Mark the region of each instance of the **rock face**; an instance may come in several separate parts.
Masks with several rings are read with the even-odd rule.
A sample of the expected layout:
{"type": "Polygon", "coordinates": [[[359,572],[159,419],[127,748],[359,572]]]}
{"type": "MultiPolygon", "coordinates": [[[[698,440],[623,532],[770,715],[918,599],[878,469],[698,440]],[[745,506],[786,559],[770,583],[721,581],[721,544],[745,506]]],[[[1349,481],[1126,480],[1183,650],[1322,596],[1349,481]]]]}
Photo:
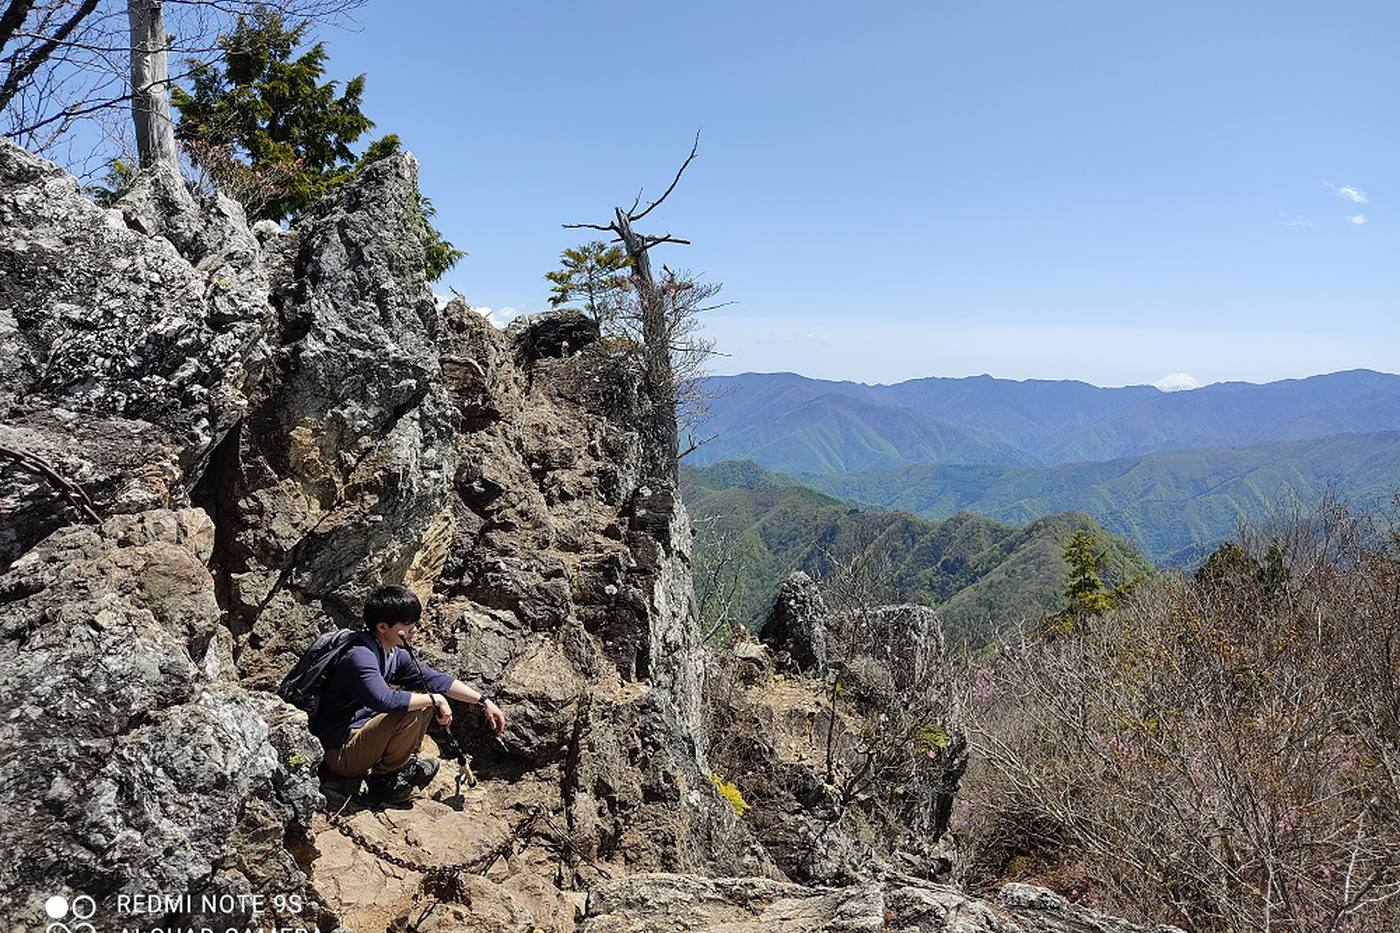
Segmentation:
{"type": "Polygon", "coordinates": [[[995,904],[972,898],[954,888],[895,875],[880,881],[849,888],[815,888],[751,878],[716,879],[660,873],[639,875],[594,887],[589,897],[582,933],[641,933],[660,929],[698,933],[760,929],[784,933],[844,933],[897,931],[901,933],[1181,933],[1177,928],[1137,926],[1080,908],[1047,890],[1017,884],[1005,886],[995,904]]]}
{"type": "Polygon", "coordinates": [[[786,652],[801,671],[819,674],[824,672],[827,663],[825,630],[827,611],[819,589],[812,579],[803,571],[793,571],[780,585],[773,607],[759,631],[759,637],[776,651],[786,652]]]}
{"type": "MultiPolygon", "coordinates": [[[[247,388],[265,363],[273,311],[266,298],[260,252],[233,203],[220,200],[197,236],[192,232],[201,220],[177,179],[151,177],[116,208],[104,211],[81,196],[75,179],[8,142],[0,141],[0,392],[0,445],[42,457],[85,488],[101,515],[187,504],[189,485],[216,444],[248,410],[247,388]],[[197,259],[185,258],[169,240],[134,230],[125,218],[158,213],[153,201],[177,203],[186,231],[180,242],[197,242],[197,259]]],[[[48,482],[31,470],[10,467],[0,474],[0,569],[76,514],[48,482]]]]}
{"type": "Polygon", "coordinates": [[[425,598],[450,524],[449,496],[456,467],[453,408],[440,378],[438,342],[443,326],[425,278],[415,163],[406,155],[371,165],[297,226],[283,245],[285,274],[271,295],[280,315],[270,360],[254,388],[249,414],[220,449],[205,480],[202,501],[220,520],[219,557],[242,676],[268,686],[317,632],[334,624],[356,626],[364,596],[383,581],[417,577],[425,598]]]}
{"type": "MultiPolygon", "coordinates": [[[[112,516],[101,527],[69,526],[55,532],[16,561],[0,579],[0,690],[8,714],[0,722],[0,849],[18,856],[0,863],[0,915],[39,920],[45,893],[85,893],[97,900],[101,921],[120,923],[111,910],[114,895],[155,890],[192,894],[221,891],[278,893],[300,889],[306,879],[283,843],[308,838],[311,814],[321,800],[314,773],[322,751],[305,729],[305,716],[266,694],[247,691],[233,681],[229,645],[206,566],[215,531],[202,510],[156,511],[112,516]],[[274,843],[258,842],[270,830],[274,843]]],[[[238,914],[206,918],[240,922],[238,914]]]]}

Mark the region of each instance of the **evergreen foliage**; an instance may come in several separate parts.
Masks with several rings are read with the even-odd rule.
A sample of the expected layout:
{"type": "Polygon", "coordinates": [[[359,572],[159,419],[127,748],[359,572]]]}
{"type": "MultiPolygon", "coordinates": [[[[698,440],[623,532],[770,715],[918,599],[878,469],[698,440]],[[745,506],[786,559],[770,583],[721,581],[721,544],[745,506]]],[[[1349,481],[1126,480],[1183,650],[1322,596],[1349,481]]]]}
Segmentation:
{"type": "Polygon", "coordinates": [[[577,300],[583,304],[582,309],[602,327],[609,324],[625,306],[632,287],[629,271],[632,263],[620,246],[610,246],[600,241],[593,241],[561,252],[561,268],[547,273],[545,277],[551,284],[550,304],[556,308],[577,300]]]}
{"type": "Polygon", "coordinates": [[[1084,528],[1075,531],[1064,546],[1063,557],[1069,569],[1065,590],[1068,606],[1047,618],[1047,626],[1050,631],[1069,632],[1081,627],[1087,620],[1102,614],[1116,607],[1120,591],[1106,589],[1103,578],[1103,572],[1107,559],[1106,551],[1100,550],[1097,538],[1084,528]]]}
{"type": "Polygon", "coordinates": [[[86,189],[88,195],[100,206],[109,207],[123,195],[133,182],[137,174],[137,169],[120,159],[112,159],[108,164],[107,172],[102,181],[89,184],[86,189]]]}
{"type": "MultiPolygon", "coordinates": [[[[292,220],[368,164],[398,152],[402,144],[394,133],[373,141],[357,160],[351,148],[375,123],[361,111],[365,79],[363,74],[350,79],[341,90],[336,81],[322,81],[328,57],[322,42],[303,49],[309,22],[288,25],[281,15],[263,6],[250,17],[240,17],[234,30],[218,40],[223,53],[222,65],[191,61],[192,92],[174,86],[171,98],[180,115],[175,134],[193,163],[204,172],[212,184],[243,203],[250,219],[292,220]]],[[[435,281],[464,256],[430,222],[436,211],[426,196],[420,199],[428,276],[435,281]]]]}
{"type": "Polygon", "coordinates": [[[233,31],[219,39],[224,65],[191,61],[192,94],[175,86],[171,101],[180,112],[176,138],[190,144],[192,156],[198,162],[205,149],[224,147],[245,157],[250,170],[280,177],[278,188],[257,211],[258,218],[281,220],[296,216],[351,175],[356,163],[351,146],[375,124],[361,111],[365,75],[350,79],[340,91],[335,81],[322,81],[328,56],[320,41],[300,53],[309,24],[304,22],[288,26],[280,15],[261,7],[250,18],[240,17],[233,31]]]}

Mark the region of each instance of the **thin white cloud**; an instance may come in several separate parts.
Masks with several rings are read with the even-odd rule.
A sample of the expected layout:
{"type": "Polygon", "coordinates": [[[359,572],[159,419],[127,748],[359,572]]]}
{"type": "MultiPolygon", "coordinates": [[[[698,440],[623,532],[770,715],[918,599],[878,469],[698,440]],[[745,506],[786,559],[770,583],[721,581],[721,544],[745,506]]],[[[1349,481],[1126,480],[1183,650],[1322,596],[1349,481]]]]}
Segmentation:
{"type": "Polygon", "coordinates": [[[1337,186],[1328,181],[1324,181],[1324,185],[1331,189],[1336,196],[1350,201],[1354,203],[1367,203],[1367,198],[1364,192],[1353,186],[1349,185],[1337,186]]]}
{"type": "Polygon", "coordinates": [[[1365,214],[1357,214],[1355,215],[1348,215],[1347,220],[1351,223],[1357,225],[1364,225],[1367,221],[1365,214]]]}
{"type": "Polygon", "coordinates": [[[528,312],[509,306],[497,309],[485,306],[473,306],[473,310],[490,320],[496,327],[504,329],[511,321],[528,312]]]}
{"type": "Polygon", "coordinates": [[[1278,224],[1293,227],[1312,227],[1312,221],[1307,217],[1300,215],[1291,215],[1284,212],[1279,212],[1279,217],[1278,224]]]}

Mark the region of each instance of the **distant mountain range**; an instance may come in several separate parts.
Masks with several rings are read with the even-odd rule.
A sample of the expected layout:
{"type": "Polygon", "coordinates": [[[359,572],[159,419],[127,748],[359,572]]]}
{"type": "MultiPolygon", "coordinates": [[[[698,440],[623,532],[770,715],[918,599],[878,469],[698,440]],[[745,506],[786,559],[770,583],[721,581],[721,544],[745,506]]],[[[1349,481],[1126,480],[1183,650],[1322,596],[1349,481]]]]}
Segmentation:
{"type": "Polygon", "coordinates": [[[1311,503],[1328,489],[1370,508],[1400,489],[1400,376],[1360,370],[1264,384],[1222,383],[1188,391],[1165,392],[1151,386],[1101,388],[1074,381],[1010,381],[988,377],[920,379],[889,386],[815,380],[792,374],[755,374],[710,378],[711,410],[696,436],[716,435],[685,460],[696,468],[726,460],[745,460],[792,475],[791,479],[868,508],[895,508],[937,520],[965,510],[1017,525],[1068,508],[1085,512],[1160,564],[1189,564],[1233,534],[1240,519],[1261,519],[1290,502],[1311,503]]]}
{"type": "Polygon", "coordinates": [[[1276,441],[1315,439],[1340,434],[1400,430],[1400,377],[1364,369],[1265,384],[1219,383],[1189,391],[1164,392],[1152,386],[1101,388],[1077,381],[1007,380],[988,377],[916,379],[888,386],[811,379],[790,373],[710,377],[704,387],[713,394],[707,419],[696,428],[696,436],[717,436],[687,458],[697,466],[728,459],[746,459],[796,475],[850,472],[925,464],[1050,466],[1069,462],[1107,460],[1196,447],[1238,447],[1276,441]]]}
{"type": "Polygon", "coordinates": [[[727,462],[700,469],[682,469],[683,495],[698,527],[706,529],[697,539],[697,560],[704,563],[720,537],[727,537],[730,554],[739,569],[736,608],[740,619],[759,619],[769,609],[779,580],[798,568],[819,577],[830,574],[829,554],[846,561],[859,554],[883,563],[888,590],[871,596],[881,601],[913,601],[937,607],[946,626],[977,641],[1016,622],[1061,607],[1067,569],[1062,556],[1063,544],[1076,529],[1090,529],[1105,546],[1109,557],[1106,575],[1110,585],[1151,571],[1151,565],[1126,542],[1109,534],[1089,516],[1072,510],[1045,516],[1018,527],[963,511],[937,523],[900,511],[865,511],[750,462],[727,462]]]}

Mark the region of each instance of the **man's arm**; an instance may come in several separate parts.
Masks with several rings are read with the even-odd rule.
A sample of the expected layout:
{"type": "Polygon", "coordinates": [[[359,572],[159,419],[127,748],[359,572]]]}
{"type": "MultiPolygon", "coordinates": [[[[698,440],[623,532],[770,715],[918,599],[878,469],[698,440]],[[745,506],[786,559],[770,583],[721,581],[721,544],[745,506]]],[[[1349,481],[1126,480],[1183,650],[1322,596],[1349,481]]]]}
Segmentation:
{"type": "Polygon", "coordinates": [[[354,668],[355,676],[351,681],[356,694],[363,705],[377,712],[388,712],[405,709],[413,711],[426,709],[435,705],[436,701],[429,693],[410,693],[406,691],[391,689],[382,675],[372,654],[352,648],[346,655],[347,662],[354,668]]]}
{"type": "MultiPolygon", "coordinates": [[[[470,703],[476,703],[482,705],[488,724],[497,735],[503,733],[505,726],[505,716],[498,706],[490,700],[484,699],[481,693],[458,679],[454,679],[445,692],[449,697],[470,703]]],[[[441,709],[439,715],[441,719],[441,709]]]]}
{"type": "Polygon", "coordinates": [[[424,686],[433,692],[430,702],[437,707],[437,722],[445,726],[450,725],[452,718],[451,707],[442,696],[462,701],[482,705],[488,724],[497,735],[501,734],[505,727],[505,716],[496,704],[484,698],[481,693],[460,680],[420,662],[415,655],[412,659],[417,675],[421,677],[424,686]]]}

